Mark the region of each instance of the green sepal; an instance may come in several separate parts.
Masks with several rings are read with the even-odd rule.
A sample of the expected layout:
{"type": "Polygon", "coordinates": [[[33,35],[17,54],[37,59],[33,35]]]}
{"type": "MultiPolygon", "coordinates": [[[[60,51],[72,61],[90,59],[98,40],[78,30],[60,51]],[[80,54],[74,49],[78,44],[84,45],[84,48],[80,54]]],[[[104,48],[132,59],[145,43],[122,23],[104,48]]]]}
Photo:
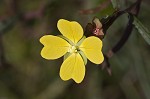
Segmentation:
{"type": "Polygon", "coordinates": [[[63,59],[64,57],[64,61],[72,54],[68,52],[64,55],[63,59]]]}
{"type": "Polygon", "coordinates": [[[86,38],[87,37],[83,36],[76,45],[78,46],[82,45],[81,44],[86,38]]]}
{"type": "Polygon", "coordinates": [[[78,51],[78,52],[81,56],[83,60],[85,65],[87,64],[87,58],[83,52],[82,51],[78,51]]]}
{"type": "MultiPolygon", "coordinates": [[[[82,51],[78,51],[78,52],[81,56],[83,60],[85,65],[87,64],[87,59],[85,55],[82,51]]],[[[72,53],[67,52],[64,56],[63,58],[64,62],[72,53]]]]}
{"type": "Polygon", "coordinates": [[[58,35],[58,37],[60,37],[68,42],[69,44],[74,45],[74,43],[70,40],[64,36],[62,35],[58,35]]]}

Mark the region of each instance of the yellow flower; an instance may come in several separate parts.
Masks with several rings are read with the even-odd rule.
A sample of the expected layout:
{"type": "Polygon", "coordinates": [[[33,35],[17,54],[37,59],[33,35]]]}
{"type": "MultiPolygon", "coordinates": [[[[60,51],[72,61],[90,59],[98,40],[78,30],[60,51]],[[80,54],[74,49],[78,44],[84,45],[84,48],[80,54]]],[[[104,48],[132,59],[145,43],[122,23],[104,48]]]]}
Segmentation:
{"type": "Polygon", "coordinates": [[[67,57],[62,64],[60,70],[60,75],[61,79],[65,81],[71,79],[72,79],[77,83],[81,83],[84,78],[85,74],[85,72],[86,58],[87,58],[92,62],[96,64],[101,64],[104,59],[102,52],[101,53],[102,47],[102,41],[98,38],[93,36],[86,38],[83,35],[83,30],[81,26],[78,22],[72,21],[71,22],[63,19],[60,19],[57,24],[58,30],[61,32],[62,36],[60,36],[46,35],[40,38],[40,41],[44,46],[41,52],[41,56],[46,59],[56,59],[62,57],[64,54],[66,58],[67,57]]]}

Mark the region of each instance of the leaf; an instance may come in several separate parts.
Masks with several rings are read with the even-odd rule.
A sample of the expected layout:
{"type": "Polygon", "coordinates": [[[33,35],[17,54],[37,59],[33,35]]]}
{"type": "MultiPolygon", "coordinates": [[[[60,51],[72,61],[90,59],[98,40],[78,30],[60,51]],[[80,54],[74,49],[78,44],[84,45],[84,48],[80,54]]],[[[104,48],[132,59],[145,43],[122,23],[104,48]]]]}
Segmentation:
{"type": "Polygon", "coordinates": [[[111,0],[111,4],[112,3],[114,9],[115,9],[119,8],[120,4],[119,6],[119,0],[111,0]]]}
{"type": "Polygon", "coordinates": [[[150,30],[149,32],[148,28],[146,28],[135,16],[134,18],[134,22],[132,23],[136,26],[135,27],[145,40],[150,46],[150,30]]]}

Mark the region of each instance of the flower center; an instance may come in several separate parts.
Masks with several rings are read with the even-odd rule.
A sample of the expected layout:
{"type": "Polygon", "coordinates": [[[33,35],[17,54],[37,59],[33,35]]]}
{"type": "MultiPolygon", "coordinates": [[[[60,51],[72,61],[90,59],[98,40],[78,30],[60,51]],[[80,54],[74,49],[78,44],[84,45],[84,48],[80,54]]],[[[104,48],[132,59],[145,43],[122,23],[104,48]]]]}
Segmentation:
{"type": "Polygon", "coordinates": [[[78,51],[78,47],[76,46],[70,46],[69,50],[67,51],[71,53],[76,53],[78,51]]]}

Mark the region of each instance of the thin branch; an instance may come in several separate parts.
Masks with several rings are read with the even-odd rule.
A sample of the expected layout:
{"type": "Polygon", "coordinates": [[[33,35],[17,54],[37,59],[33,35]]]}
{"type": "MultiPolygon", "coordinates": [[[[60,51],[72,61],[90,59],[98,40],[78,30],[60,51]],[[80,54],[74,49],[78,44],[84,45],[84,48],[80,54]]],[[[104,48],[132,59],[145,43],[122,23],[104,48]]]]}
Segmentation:
{"type": "Polygon", "coordinates": [[[133,29],[133,24],[132,24],[134,20],[132,15],[129,15],[129,21],[123,34],[121,38],[116,45],[112,48],[112,52],[115,53],[119,51],[123,46],[126,42],[131,34],[131,33],[133,29]]]}
{"type": "MultiPolygon", "coordinates": [[[[141,3],[142,0],[137,0],[135,3],[128,8],[122,11],[116,11],[113,15],[106,19],[102,19],[104,32],[106,36],[106,32],[108,29],[118,17],[125,13],[128,13],[129,15],[129,20],[125,30],[124,33],[121,38],[115,46],[110,50],[108,52],[105,56],[104,58],[105,58],[103,63],[101,64],[103,67],[104,69],[104,65],[107,70],[109,69],[110,71],[110,66],[109,61],[108,59],[112,57],[114,54],[115,53],[119,51],[124,45],[128,39],[132,32],[133,28],[133,24],[132,24],[134,20],[133,15],[137,16],[139,12],[141,3]]],[[[108,72],[109,74],[109,71],[108,72]]]]}
{"type": "Polygon", "coordinates": [[[121,49],[124,45],[128,39],[130,35],[132,32],[133,28],[133,24],[132,24],[134,20],[133,15],[137,16],[139,12],[140,8],[141,0],[138,1],[134,4],[128,9],[125,10],[129,11],[129,21],[123,34],[123,35],[116,45],[112,48],[112,52],[115,53],[121,49]]]}

